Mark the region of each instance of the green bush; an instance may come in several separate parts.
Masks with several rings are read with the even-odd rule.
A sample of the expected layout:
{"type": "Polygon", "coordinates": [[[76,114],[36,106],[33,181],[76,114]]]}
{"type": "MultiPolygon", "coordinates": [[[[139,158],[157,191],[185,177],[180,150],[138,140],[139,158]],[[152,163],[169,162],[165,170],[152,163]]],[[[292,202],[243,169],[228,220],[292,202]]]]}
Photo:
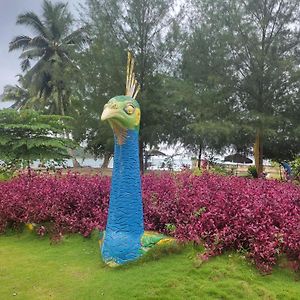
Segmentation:
{"type": "Polygon", "coordinates": [[[252,176],[254,178],[258,178],[258,174],[255,166],[249,166],[248,170],[248,174],[252,176]]]}
{"type": "Polygon", "coordinates": [[[298,157],[293,161],[292,160],[291,165],[293,177],[296,180],[300,180],[300,157],[298,157]]]}
{"type": "Polygon", "coordinates": [[[227,170],[226,169],[224,166],[220,165],[213,165],[210,169],[209,171],[212,173],[222,175],[229,175],[230,172],[227,170]]]}
{"type": "Polygon", "coordinates": [[[5,181],[11,179],[14,175],[17,169],[18,165],[13,162],[5,163],[6,162],[1,162],[0,165],[0,181],[5,181]]]}

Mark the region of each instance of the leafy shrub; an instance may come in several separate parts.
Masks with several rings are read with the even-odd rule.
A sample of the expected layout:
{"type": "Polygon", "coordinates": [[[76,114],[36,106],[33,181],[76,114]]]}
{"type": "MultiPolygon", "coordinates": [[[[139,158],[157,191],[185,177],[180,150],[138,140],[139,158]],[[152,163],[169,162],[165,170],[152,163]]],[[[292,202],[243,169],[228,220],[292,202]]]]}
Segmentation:
{"type": "Polygon", "coordinates": [[[14,162],[11,162],[7,163],[3,161],[0,161],[0,181],[3,180],[8,180],[12,178],[13,177],[16,170],[18,166],[15,165],[14,162]]]}
{"type": "Polygon", "coordinates": [[[249,166],[248,170],[248,174],[252,176],[254,178],[258,178],[258,174],[255,166],[249,166]]]}
{"type": "Polygon", "coordinates": [[[0,231],[4,231],[7,226],[16,223],[33,223],[38,225],[34,227],[38,233],[42,235],[48,232],[55,236],[67,232],[78,232],[87,237],[95,227],[104,229],[106,222],[106,218],[109,196],[109,192],[110,182],[109,178],[94,176],[82,176],[70,174],[66,176],[35,175],[31,176],[25,175],[15,178],[8,182],[0,182],[0,231]]]}
{"type": "Polygon", "coordinates": [[[210,168],[209,172],[210,171],[212,173],[222,175],[229,175],[229,173],[224,166],[215,164],[210,168]]]}
{"type": "Polygon", "coordinates": [[[291,260],[300,260],[300,189],[291,184],[268,180],[250,180],[245,178],[217,176],[206,173],[202,176],[193,176],[186,173],[174,176],[170,175],[157,178],[157,176],[151,175],[144,177],[143,183],[143,189],[145,213],[145,221],[149,229],[162,231],[168,233],[163,224],[173,224],[175,229],[174,236],[183,241],[192,241],[205,244],[208,255],[215,255],[229,249],[248,250],[248,257],[263,271],[268,272],[276,262],[278,255],[285,252],[291,260]]]}
{"type": "Polygon", "coordinates": [[[298,157],[293,161],[291,163],[293,177],[294,179],[300,181],[300,157],[298,157]]]}
{"type": "Polygon", "coordinates": [[[193,169],[193,175],[197,176],[201,176],[203,174],[203,170],[202,169],[197,167],[198,168],[193,169]]]}
{"type": "MultiPolygon", "coordinates": [[[[247,256],[261,271],[270,272],[280,254],[284,254],[299,267],[300,257],[300,188],[290,183],[283,183],[273,180],[252,180],[236,177],[227,177],[206,173],[201,176],[195,176],[188,172],[173,174],[165,172],[161,174],[147,174],[142,179],[145,230],[153,230],[172,235],[182,242],[192,242],[204,245],[206,249],[205,257],[219,254],[227,250],[247,251],[247,256]]],[[[48,232],[58,236],[67,232],[78,232],[87,237],[96,228],[101,230],[105,229],[108,207],[110,179],[106,177],[75,175],[69,174],[65,176],[35,175],[31,176],[23,175],[6,182],[0,182],[0,228],[2,232],[10,226],[27,223],[36,223],[35,230],[42,235],[48,232]]]]}

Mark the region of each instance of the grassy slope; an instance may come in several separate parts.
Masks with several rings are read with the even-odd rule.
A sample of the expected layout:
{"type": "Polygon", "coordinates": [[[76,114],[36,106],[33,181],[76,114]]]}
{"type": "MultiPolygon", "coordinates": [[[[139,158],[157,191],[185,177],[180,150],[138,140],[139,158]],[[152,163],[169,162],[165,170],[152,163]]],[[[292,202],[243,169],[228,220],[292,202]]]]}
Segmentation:
{"type": "Polygon", "coordinates": [[[156,261],[147,260],[117,269],[110,269],[102,264],[99,258],[98,244],[96,238],[84,239],[79,236],[73,236],[56,245],[49,245],[49,239],[40,239],[30,234],[20,234],[22,235],[0,236],[0,299],[20,299],[24,300],[45,299],[81,299],[202,299],[300,299],[300,284],[295,279],[295,274],[285,269],[276,268],[272,275],[262,276],[239,255],[235,254],[217,257],[201,265],[195,263],[195,250],[189,246],[180,253],[165,256],[156,261]]]}

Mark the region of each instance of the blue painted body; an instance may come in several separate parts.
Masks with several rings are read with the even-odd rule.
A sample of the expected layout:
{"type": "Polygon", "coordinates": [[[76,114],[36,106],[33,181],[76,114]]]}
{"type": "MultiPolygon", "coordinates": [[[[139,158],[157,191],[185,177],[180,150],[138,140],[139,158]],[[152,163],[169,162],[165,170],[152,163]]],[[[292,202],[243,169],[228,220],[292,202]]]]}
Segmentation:
{"type": "Polygon", "coordinates": [[[102,249],[102,257],[105,262],[114,262],[118,264],[122,264],[136,259],[141,255],[140,251],[141,247],[141,238],[144,232],[143,215],[140,172],[139,163],[139,155],[138,138],[139,134],[137,130],[128,130],[126,139],[123,145],[119,145],[115,136],[114,160],[108,217],[102,249]]]}

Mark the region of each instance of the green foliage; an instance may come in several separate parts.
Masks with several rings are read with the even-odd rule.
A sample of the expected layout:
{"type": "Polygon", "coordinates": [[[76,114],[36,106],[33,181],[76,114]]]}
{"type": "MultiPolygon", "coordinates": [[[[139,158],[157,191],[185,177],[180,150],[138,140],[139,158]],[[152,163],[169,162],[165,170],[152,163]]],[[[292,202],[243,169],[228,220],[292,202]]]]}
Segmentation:
{"type": "Polygon", "coordinates": [[[166,108],[167,104],[162,94],[162,77],[158,75],[158,69],[162,68],[167,50],[166,39],[171,42],[172,38],[170,34],[172,17],[171,10],[174,1],[158,0],[145,1],[141,0],[88,0],[84,20],[90,25],[89,29],[92,40],[90,46],[83,54],[81,58],[84,84],[81,90],[82,98],[84,102],[85,113],[80,120],[88,120],[87,129],[88,134],[82,133],[81,137],[87,137],[89,148],[96,154],[108,152],[112,152],[112,145],[111,132],[108,126],[99,124],[99,114],[107,100],[111,97],[124,94],[126,74],[126,59],[127,55],[125,49],[131,50],[135,58],[137,78],[141,86],[141,93],[136,97],[141,106],[142,113],[140,133],[140,141],[143,148],[147,145],[154,146],[163,140],[163,133],[166,137],[164,122],[166,117],[161,108],[166,108]]]}
{"type": "Polygon", "coordinates": [[[195,168],[193,171],[193,175],[200,176],[204,173],[203,172],[202,168],[195,168]]]}
{"type": "MultiPolygon", "coordinates": [[[[187,41],[187,47],[183,53],[183,75],[193,83],[198,94],[206,94],[207,104],[199,107],[210,110],[207,116],[214,126],[220,125],[216,130],[217,135],[212,134],[211,138],[215,137],[220,145],[232,144],[239,150],[247,148],[254,143],[256,132],[261,132],[261,138],[264,148],[264,157],[279,160],[283,158],[294,157],[299,151],[299,118],[297,117],[299,109],[299,75],[300,77],[297,50],[300,44],[299,29],[295,24],[299,24],[299,6],[297,0],[287,1],[274,0],[260,1],[224,1],[194,0],[193,7],[192,30],[187,41]],[[226,127],[227,131],[224,135],[225,139],[221,137],[226,127]],[[223,130],[219,121],[224,121],[223,130]]],[[[198,128],[205,128],[205,121],[203,127],[200,116],[196,121],[198,134],[210,137],[210,129],[201,132],[198,128]]]]}
{"type": "MultiPolygon", "coordinates": [[[[233,123],[233,105],[232,96],[234,89],[234,82],[235,80],[231,65],[224,59],[227,55],[227,41],[220,31],[220,23],[215,16],[210,14],[212,10],[204,10],[200,23],[197,15],[191,22],[192,31],[188,36],[186,40],[186,46],[183,50],[181,67],[183,79],[189,84],[189,92],[183,91],[185,96],[184,101],[181,105],[187,107],[186,118],[186,132],[184,135],[184,144],[193,150],[203,152],[208,149],[214,150],[221,152],[224,147],[232,143],[232,137],[236,134],[236,129],[233,123]]],[[[196,3],[194,8],[198,9],[197,5],[206,5],[205,1],[201,1],[196,3]]],[[[206,6],[211,6],[208,2],[206,6]]]]}
{"type": "Polygon", "coordinates": [[[165,226],[166,230],[170,233],[174,232],[176,230],[176,226],[174,224],[168,223],[169,224],[165,224],[165,226]]]}
{"type": "Polygon", "coordinates": [[[258,174],[255,166],[249,166],[248,170],[248,174],[252,176],[254,178],[258,178],[258,174]]]}
{"type": "Polygon", "coordinates": [[[194,216],[197,217],[199,217],[207,210],[206,207],[202,207],[200,208],[196,211],[194,212],[194,216]]]}
{"type": "Polygon", "coordinates": [[[2,161],[0,157],[0,181],[2,180],[7,181],[5,180],[9,180],[14,177],[15,173],[17,169],[21,168],[22,164],[21,165],[21,160],[13,159],[10,160],[6,159],[2,159],[2,161]]]}
{"type": "Polygon", "coordinates": [[[291,162],[292,174],[294,179],[296,179],[300,181],[300,157],[297,157],[296,159],[291,162]]]}
{"type": "Polygon", "coordinates": [[[97,157],[105,155],[112,155],[114,142],[113,135],[110,126],[105,122],[100,122],[100,116],[104,106],[111,97],[124,94],[125,89],[126,71],[126,59],[127,55],[123,48],[119,45],[118,40],[112,35],[103,10],[96,6],[96,3],[92,3],[88,6],[84,21],[89,23],[89,33],[91,40],[88,47],[81,52],[77,54],[76,59],[80,66],[80,76],[76,82],[73,82],[74,85],[72,97],[75,98],[76,105],[75,109],[77,112],[74,124],[74,138],[78,141],[85,141],[87,144],[87,150],[97,157]]]}
{"type": "Polygon", "coordinates": [[[1,101],[7,101],[14,102],[11,107],[16,109],[25,108],[32,101],[30,91],[26,88],[24,86],[24,79],[21,75],[18,80],[19,84],[18,85],[14,85],[14,86],[10,85],[6,85],[3,92],[2,96],[1,101]]]}
{"type": "MultiPolygon", "coordinates": [[[[48,0],[44,0],[42,7],[43,13],[41,17],[30,11],[20,14],[17,19],[17,24],[26,26],[37,35],[33,37],[23,35],[15,37],[9,44],[9,51],[20,50],[23,52],[20,54],[22,71],[26,73],[23,78],[23,83],[24,87],[30,89],[34,96],[37,96],[43,109],[50,113],[54,113],[63,115],[67,114],[70,108],[70,96],[71,92],[69,82],[75,72],[78,71],[78,67],[72,58],[72,54],[84,43],[85,37],[83,28],[73,31],[73,19],[65,3],[61,2],[53,3],[48,0]],[[30,65],[34,62],[33,66],[30,65]]],[[[23,97],[22,105],[28,101],[23,97]]]]}
{"type": "Polygon", "coordinates": [[[13,177],[13,171],[9,169],[5,168],[7,167],[3,168],[3,166],[1,166],[0,171],[0,181],[4,181],[9,180],[13,177]]]}
{"type": "Polygon", "coordinates": [[[215,164],[209,169],[210,172],[221,175],[228,175],[229,173],[224,166],[215,164]]]}
{"type": "Polygon", "coordinates": [[[11,109],[6,109],[4,110],[0,110],[0,158],[4,163],[3,170],[18,168],[19,164],[27,165],[31,161],[38,160],[45,161],[54,160],[60,162],[70,157],[68,150],[75,147],[75,145],[71,140],[64,137],[70,128],[68,124],[71,120],[69,117],[65,117],[54,115],[42,115],[37,112],[30,110],[24,110],[18,111],[11,109]]]}
{"type": "Polygon", "coordinates": [[[113,150],[113,135],[108,125],[99,121],[102,108],[110,97],[124,94],[127,49],[132,51],[136,60],[136,74],[142,88],[137,98],[141,106],[142,114],[140,136],[141,156],[146,146],[155,146],[162,142],[172,145],[179,143],[199,156],[207,151],[222,153],[228,146],[240,152],[250,152],[257,132],[261,133],[264,157],[278,161],[294,159],[300,153],[299,89],[300,76],[299,67],[299,21],[300,9],[297,0],[261,0],[231,1],[192,0],[187,12],[189,23],[175,1],[159,0],[87,0],[81,7],[81,22],[84,26],[74,31],[74,20],[65,3],[43,0],[41,16],[29,11],[18,16],[17,24],[26,27],[33,32],[33,36],[22,35],[13,39],[9,46],[10,51],[21,50],[21,64],[24,74],[17,86],[6,86],[3,100],[14,100],[14,108],[31,108],[48,113],[74,116],[74,128],[72,134],[76,141],[86,143],[89,151],[95,156],[111,157],[113,150]]]}

